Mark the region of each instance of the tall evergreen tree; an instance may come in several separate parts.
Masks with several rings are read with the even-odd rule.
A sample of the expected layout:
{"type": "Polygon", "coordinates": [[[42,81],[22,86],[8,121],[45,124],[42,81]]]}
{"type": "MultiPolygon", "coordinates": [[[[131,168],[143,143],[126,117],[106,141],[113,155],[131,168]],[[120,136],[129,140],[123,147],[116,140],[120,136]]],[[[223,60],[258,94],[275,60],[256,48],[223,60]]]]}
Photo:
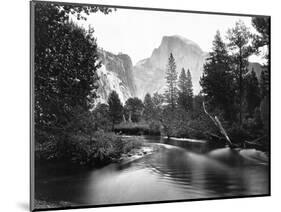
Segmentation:
{"type": "Polygon", "coordinates": [[[108,99],[109,110],[109,114],[111,121],[112,125],[112,129],[114,129],[114,125],[120,123],[122,121],[123,117],[123,107],[118,95],[116,91],[112,91],[109,96],[108,99]]]}
{"type": "Polygon", "coordinates": [[[251,34],[249,30],[242,21],[237,21],[234,28],[228,30],[227,35],[229,42],[228,46],[233,52],[232,57],[233,55],[234,68],[237,84],[237,89],[239,92],[238,98],[239,108],[239,118],[240,128],[242,125],[242,110],[243,88],[243,75],[247,73],[248,61],[248,57],[253,53],[253,49],[251,47],[249,43],[250,42],[251,34]]]}
{"type": "Polygon", "coordinates": [[[155,106],[152,100],[152,98],[150,94],[148,92],[145,96],[143,104],[144,107],[143,116],[146,121],[150,121],[154,115],[155,111],[155,106]]]}
{"type": "Polygon", "coordinates": [[[167,102],[171,107],[173,110],[176,106],[177,94],[177,78],[176,63],[172,53],[170,53],[170,55],[168,59],[168,62],[166,72],[166,78],[167,88],[165,94],[166,100],[167,102]]]}
{"type": "Polygon", "coordinates": [[[188,98],[187,81],[187,77],[184,68],[182,68],[182,70],[179,76],[178,83],[178,105],[182,108],[186,110],[188,110],[188,98]]]}
{"type": "Polygon", "coordinates": [[[248,113],[252,116],[254,115],[255,109],[255,108],[259,107],[260,103],[260,90],[258,81],[255,71],[254,73],[254,69],[253,68],[251,72],[245,79],[245,91],[246,95],[245,96],[247,105],[248,113]]]}
{"type": "Polygon", "coordinates": [[[182,92],[186,91],[187,78],[186,73],[184,68],[183,67],[179,76],[178,83],[178,85],[179,91],[182,92]]]}
{"type": "Polygon", "coordinates": [[[230,63],[230,57],[228,54],[226,45],[222,39],[219,31],[217,31],[214,38],[212,50],[209,54],[210,55],[205,64],[203,70],[203,74],[200,80],[200,84],[202,87],[202,93],[204,94],[207,101],[213,108],[217,108],[223,111],[224,117],[228,120],[233,120],[235,116],[234,105],[234,100],[235,92],[233,84],[234,84],[233,76],[231,72],[230,63]]]}
{"type": "Polygon", "coordinates": [[[193,110],[193,90],[192,79],[191,74],[189,68],[187,71],[186,88],[187,86],[187,100],[188,106],[187,104],[188,110],[193,110]]]}

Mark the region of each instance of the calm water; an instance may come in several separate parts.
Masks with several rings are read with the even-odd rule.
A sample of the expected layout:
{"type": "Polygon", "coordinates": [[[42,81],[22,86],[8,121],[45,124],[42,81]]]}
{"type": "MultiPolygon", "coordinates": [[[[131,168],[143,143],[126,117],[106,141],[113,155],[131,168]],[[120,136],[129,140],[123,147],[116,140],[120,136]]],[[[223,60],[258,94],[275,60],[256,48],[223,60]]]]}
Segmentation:
{"type": "Polygon", "coordinates": [[[193,142],[168,140],[153,137],[143,137],[147,143],[156,143],[162,147],[159,151],[127,164],[112,164],[102,168],[93,170],[85,169],[71,169],[67,167],[62,168],[40,167],[36,182],[36,198],[49,201],[61,201],[70,202],[74,205],[93,205],[123,203],[172,200],[221,197],[268,194],[268,168],[267,157],[264,153],[253,150],[243,150],[239,152],[225,148],[221,148],[213,150],[209,147],[208,143],[201,141],[191,141],[193,142]]]}

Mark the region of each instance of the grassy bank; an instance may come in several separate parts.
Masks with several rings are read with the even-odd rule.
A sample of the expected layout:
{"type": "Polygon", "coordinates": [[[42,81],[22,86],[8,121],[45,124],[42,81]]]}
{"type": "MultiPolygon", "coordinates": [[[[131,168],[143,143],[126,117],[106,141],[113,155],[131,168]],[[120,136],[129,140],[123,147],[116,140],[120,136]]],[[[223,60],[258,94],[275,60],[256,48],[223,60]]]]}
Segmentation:
{"type": "Polygon", "coordinates": [[[62,139],[63,140],[55,139],[47,140],[41,143],[36,143],[35,150],[35,156],[37,161],[63,161],[75,164],[90,166],[96,167],[105,165],[120,158],[122,154],[126,154],[133,149],[140,148],[143,142],[134,140],[122,139],[113,132],[109,132],[97,131],[91,137],[84,135],[70,135],[62,139]]]}

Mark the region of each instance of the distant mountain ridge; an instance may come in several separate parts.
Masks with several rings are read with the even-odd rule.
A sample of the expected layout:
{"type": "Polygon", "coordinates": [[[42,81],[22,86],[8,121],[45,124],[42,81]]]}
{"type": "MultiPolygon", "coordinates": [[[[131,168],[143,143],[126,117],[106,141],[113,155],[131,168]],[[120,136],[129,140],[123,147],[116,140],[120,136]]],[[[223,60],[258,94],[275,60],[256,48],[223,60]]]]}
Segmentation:
{"type": "Polygon", "coordinates": [[[255,72],[258,79],[260,80],[261,73],[263,69],[262,65],[258,63],[254,62],[255,63],[249,63],[248,69],[248,73],[252,71],[253,69],[254,71],[255,72]]]}
{"type": "Polygon", "coordinates": [[[142,99],[146,93],[150,93],[161,92],[165,89],[165,73],[168,60],[168,57],[172,52],[175,59],[177,67],[177,71],[179,75],[182,68],[190,70],[192,77],[194,92],[198,93],[200,89],[199,82],[200,77],[202,73],[204,61],[207,54],[200,48],[198,44],[181,36],[177,35],[171,36],[163,36],[161,43],[159,47],[154,49],[150,57],[142,60],[137,63],[133,68],[135,79],[137,91],[137,96],[142,99]]]}

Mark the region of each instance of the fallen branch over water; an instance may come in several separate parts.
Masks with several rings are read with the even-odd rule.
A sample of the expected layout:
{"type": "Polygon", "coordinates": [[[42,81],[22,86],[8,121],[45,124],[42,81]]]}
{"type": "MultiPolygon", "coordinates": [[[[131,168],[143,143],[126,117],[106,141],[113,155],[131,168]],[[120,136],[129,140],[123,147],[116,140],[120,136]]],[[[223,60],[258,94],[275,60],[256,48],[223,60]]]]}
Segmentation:
{"type": "Polygon", "coordinates": [[[213,133],[209,132],[196,129],[188,126],[189,127],[185,127],[192,131],[201,133],[208,137],[209,137],[221,140],[222,139],[224,139],[224,137],[222,137],[213,133]]]}
{"type": "Polygon", "coordinates": [[[231,141],[225,130],[222,125],[217,116],[213,117],[207,112],[204,101],[203,103],[203,107],[204,111],[210,118],[213,122],[219,129],[221,133],[225,138],[228,143],[228,144],[232,149],[234,146],[234,145],[231,141]]]}

